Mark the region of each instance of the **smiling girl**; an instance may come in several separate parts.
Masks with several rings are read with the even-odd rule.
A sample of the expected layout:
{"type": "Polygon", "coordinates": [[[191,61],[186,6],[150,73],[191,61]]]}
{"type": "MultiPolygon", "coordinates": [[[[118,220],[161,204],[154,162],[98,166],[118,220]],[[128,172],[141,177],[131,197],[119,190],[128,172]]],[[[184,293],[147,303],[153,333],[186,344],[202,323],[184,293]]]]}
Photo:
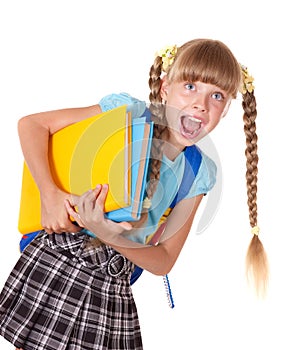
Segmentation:
{"type": "Polygon", "coordinates": [[[147,109],[145,103],[123,93],[104,97],[98,104],[87,107],[39,113],[22,118],[19,122],[19,135],[25,159],[40,190],[42,206],[42,224],[44,229],[25,249],[2,291],[0,302],[0,333],[14,345],[25,350],[53,350],[132,349],[138,350],[143,348],[138,317],[130,286],[130,278],[135,265],[158,275],[165,275],[172,269],[188,236],[197,209],[204,197],[214,186],[216,178],[216,167],[214,162],[194,145],[214,129],[228,111],[230,103],[241,87],[243,97],[244,118],[247,143],[247,183],[249,214],[253,237],[248,256],[248,270],[253,273],[258,291],[265,287],[267,276],[266,256],[258,236],[256,196],[257,170],[257,150],[255,128],[256,107],[251,80],[246,70],[242,68],[226,45],[217,40],[197,39],[188,42],[180,47],[169,47],[158,53],[150,70],[149,82],[150,90],[150,103],[147,109]],[[104,204],[108,189],[108,184],[99,184],[81,196],[63,192],[55,185],[50,172],[47,154],[49,137],[60,129],[89,117],[124,104],[128,105],[134,119],[149,111],[154,125],[154,130],[143,216],[138,222],[113,222],[104,215],[104,204]],[[183,174],[191,155],[200,159],[199,167],[193,177],[186,179],[183,174]],[[183,181],[187,190],[171,210],[170,207],[183,181]],[[163,221],[164,229],[154,244],[149,244],[151,235],[160,229],[163,221]],[[82,227],[94,234],[97,238],[91,238],[82,227]],[[71,222],[70,215],[78,223],[79,228],[71,222]]]}

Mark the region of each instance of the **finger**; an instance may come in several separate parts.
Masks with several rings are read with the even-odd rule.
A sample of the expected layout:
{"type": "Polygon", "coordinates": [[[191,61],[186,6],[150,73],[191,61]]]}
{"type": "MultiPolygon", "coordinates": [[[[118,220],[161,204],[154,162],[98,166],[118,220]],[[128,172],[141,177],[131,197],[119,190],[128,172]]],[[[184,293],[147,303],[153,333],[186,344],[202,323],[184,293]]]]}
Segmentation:
{"type": "Polygon", "coordinates": [[[91,212],[93,209],[95,205],[96,196],[93,194],[93,190],[89,190],[81,196],[78,204],[76,207],[76,211],[82,216],[83,216],[91,212]]]}
{"type": "MultiPolygon", "coordinates": [[[[80,214],[76,212],[72,206],[70,204],[68,200],[66,200],[64,201],[65,207],[69,215],[70,216],[77,222],[80,227],[84,227],[84,225],[80,217],[80,214]]],[[[75,230],[71,232],[75,232],[76,229],[77,231],[78,229],[76,227],[72,229],[75,230]]],[[[72,226],[76,226],[74,225],[72,224],[72,226]]]]}
{"type": "Polygon", "coordinates": [[[60,234],[58,233],[62,233],[66,231],[66,229],[59,226],[54,226],[56,227],[52,226],[54,227],[48,227],[44,228],[46,232],[46,233],[50,234],[55,233],[60,234]]]}
{"type": "Polygon", "coordinates": [[[81,196],[73,194],[70,195],[70,199],[69,202],[72,207],[77,207],[82,205],[80,204],[86,201],[90,201],[94,202],[101,189],[101,185],[97,185],[95,189],[91,189],[81,195],[81,196]]]}
{"type": "Polygon", "coordinates": [[[106,184],[102,184],[104,185],[99,185],[95,188],[98,190],[100,189],[96,200],[96,204],[101,207],[104,208],[106,198],[109,190],[109,186],[106,184]]]}
{"type": "Polygon", "coordinates": [[[53,230],[49,228],[43,227],[43,228],[47,234],[51,234],[55,232],[53,230]]]}
{"type": "Polygon", "coordinates": [[[70,197],[69,202],[71,206],[76,206],[78,204],[80,197],[80,196],[72,194],[70,194],[70,197]]]}
{"type": "Polygon", "coordinates": [[[81,216],[69,205],[69,203],[65,201],[65,205],[68,215],[75,219],[77,219],[81,216]]]}
{"type": "Polygon", "coordinates": [[[83,194],[80,198],[79,201],[78,206],[77,204],[78,211],[82,216],[87,213],[91,213],[95,208],[96,206],[97,196],[99,196],[101,192],[102,187],[103,186],[99,185],[94,189],[92,189],[83,194]]]}

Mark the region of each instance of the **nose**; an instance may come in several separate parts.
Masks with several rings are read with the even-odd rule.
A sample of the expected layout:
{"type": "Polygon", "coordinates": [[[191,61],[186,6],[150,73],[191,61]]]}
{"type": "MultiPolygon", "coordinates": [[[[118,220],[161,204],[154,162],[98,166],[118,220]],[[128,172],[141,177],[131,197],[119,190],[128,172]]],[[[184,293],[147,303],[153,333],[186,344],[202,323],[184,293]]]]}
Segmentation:
{"type": "Polygon", "coordinates": [[[192,108],[197,110],[203,113],[208,111],[207,97],[206,95],[202,93],[198,93],[195,97],[193,102],[192,104],[192,108]]]}

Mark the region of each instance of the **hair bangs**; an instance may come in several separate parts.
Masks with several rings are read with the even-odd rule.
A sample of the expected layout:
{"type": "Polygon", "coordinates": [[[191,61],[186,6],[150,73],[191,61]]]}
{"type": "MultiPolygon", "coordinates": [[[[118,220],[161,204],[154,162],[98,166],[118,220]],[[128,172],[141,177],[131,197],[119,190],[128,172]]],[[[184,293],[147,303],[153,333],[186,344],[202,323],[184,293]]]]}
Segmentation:
{"type": "Polygon", "coordinates": [[[222,89],[235,98],[241,82],[241,73],[239,64],[229,49],[222,42],[211,40],[203,40],[199,39],[187,43],[179,48],[174,62],[168,74],[169,79],[175,81],[188,81],[192,82],[201,81],[201,82],[215,85],[222,89]]]}

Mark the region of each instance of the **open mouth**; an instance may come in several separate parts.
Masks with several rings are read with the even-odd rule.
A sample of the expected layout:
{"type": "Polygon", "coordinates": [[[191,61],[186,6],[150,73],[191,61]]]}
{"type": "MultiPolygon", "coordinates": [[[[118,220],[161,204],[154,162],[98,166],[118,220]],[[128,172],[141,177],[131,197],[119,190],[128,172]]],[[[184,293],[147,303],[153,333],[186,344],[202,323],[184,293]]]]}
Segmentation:
{"type": "Polygon", "coordinates": [[[198,135],[198,134],[201,129],[202,125],[202,121],[194,117],[188,116],[182,116],[181,119],[181,128],[183,136],[187,137],[188,138],[193,138],[198,135]]]}

